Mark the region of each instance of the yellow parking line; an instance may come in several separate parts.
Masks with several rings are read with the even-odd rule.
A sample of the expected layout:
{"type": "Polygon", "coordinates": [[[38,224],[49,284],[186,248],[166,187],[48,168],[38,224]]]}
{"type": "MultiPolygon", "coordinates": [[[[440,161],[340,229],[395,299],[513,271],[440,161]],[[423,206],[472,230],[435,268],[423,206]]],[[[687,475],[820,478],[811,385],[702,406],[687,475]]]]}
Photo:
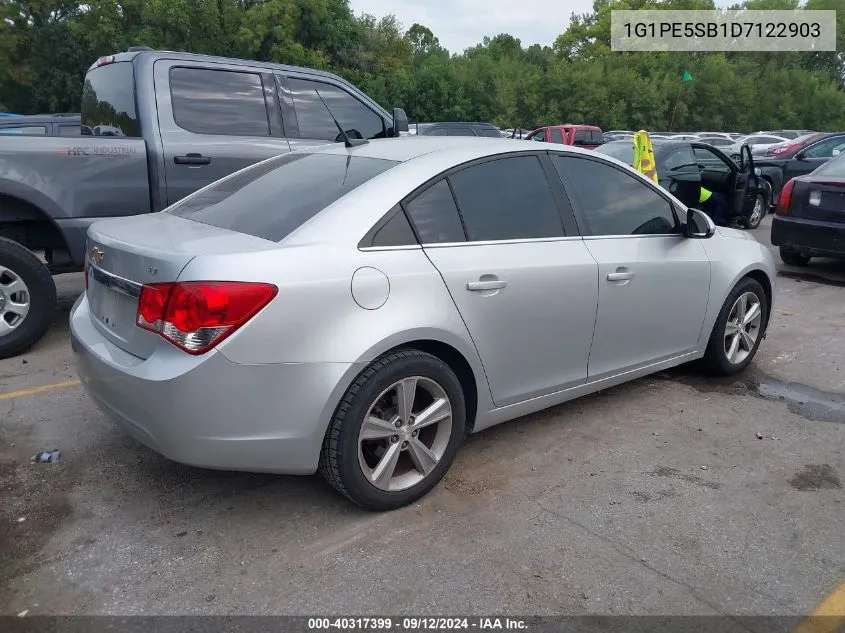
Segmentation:
{"type": "Polygon", "coordinates": [[[793,633],[835,633],[842,630],[845,623],[845,582],[842,582],[819,604],[812,614],[799,625],[793,633]]]}
{"type": "Polygon", "coordinates": [[[7,392],[0,392],[0,401],[19,398],[36,395],[47,392],[62,389],[79,386],[81,384],[79,380],[70,380],[67,381],[7,392]]]}

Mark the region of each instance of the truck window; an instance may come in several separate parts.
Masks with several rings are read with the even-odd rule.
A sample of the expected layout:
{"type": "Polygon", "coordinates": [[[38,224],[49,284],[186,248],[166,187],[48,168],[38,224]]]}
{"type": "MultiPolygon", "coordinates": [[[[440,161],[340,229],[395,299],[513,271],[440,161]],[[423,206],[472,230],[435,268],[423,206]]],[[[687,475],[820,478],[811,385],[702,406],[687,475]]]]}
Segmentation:
{"type": "Polygon", "coordinates": [[[46,126],[17,126],[9,127],[0,127],[0,134],[7,135],[46,135],[46,126]]]}
{"type": "Polygon", "coordinates": [[[560,129],[550,129],[551,141],[552,143],[556,143],[563,144],[564,142],[562,133],[560,129]]]}
{"type": "Polygon", "coordinates": [[[59,125],[59,136],[80,136],[82,132],[81,131],[81,125],[59,125]]]}
{"type": "Polygon", "coordinates": [[[84,84],[81,102],[81,110],[82,124],[92,130],[96,128],[111,130],[111,136],[141,137],[141,133],[136,111],[133,67],[131,62],[117,62],[96,67],[87,73],[84,84]]]}
{"type": "Polygon", "coordinates": [[[239,136],[255,136],[266,137],[270,135],[269,121],[261,76],[255,73],[182,67],[173,67],[170,72],[170,87],[174,120],[180,128],[197,134],[239,136]]]}
{"type": "Polygon", "coordinates": [[[292,94],[301,138],[339,141],[339,133],[328,112],[319,97],[327,104],[334,116],[350,136],[368,139],[385,137],[386,129],[384,119],[349,93],[339,87],[327,83],[292,77],[288,79],[292,94]],[[358,134],[351,134],[353,130],[358,134]]]}
{"type": "Polygon", "coordinates": [[[592,130],[576,130],[574,137],[573,143],[581,142],[587,144],[600,144],[602,141],[601,136],[601,132],[592,130]]]}

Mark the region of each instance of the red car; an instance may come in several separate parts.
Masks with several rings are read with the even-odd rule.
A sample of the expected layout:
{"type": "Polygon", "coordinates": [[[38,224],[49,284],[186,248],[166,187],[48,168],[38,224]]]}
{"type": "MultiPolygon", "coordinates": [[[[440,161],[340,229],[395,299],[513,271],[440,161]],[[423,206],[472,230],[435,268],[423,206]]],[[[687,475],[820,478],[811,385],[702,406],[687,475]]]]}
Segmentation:
{"type": "Polygon", "coordinates": [[[537,129],[527,135],[526,140],[578,146],[587,149],[594,149],[603,143],[602,130],[596,126],[565,124],[556,126],[548,126],[537,129]]]}

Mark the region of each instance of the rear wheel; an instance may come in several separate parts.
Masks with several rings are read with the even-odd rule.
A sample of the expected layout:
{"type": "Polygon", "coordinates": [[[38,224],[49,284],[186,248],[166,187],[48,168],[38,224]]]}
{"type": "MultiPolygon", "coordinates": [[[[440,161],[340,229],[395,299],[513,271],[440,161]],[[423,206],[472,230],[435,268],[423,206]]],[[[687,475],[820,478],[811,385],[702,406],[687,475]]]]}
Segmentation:
{"type": "Polygon", "coordinates": [[[390,354],[372,363],[350,386],[334,414],[323,442],[319,470],[331,486],[357,504],[369,510],[390,510],[409,504],[429,492],[440,480],[452,464],[465,432],[465,402],[460,382],[447,364],[433,356],[414,349],[390,354]]]}
{"type": "Polygon", "coordinates": [[[785,264],[793,266],[805,266],[809,264],[811,257],[797,252],[789,250],[781,246],[779,250],[779,254],[781,259],[785,264]]]}
{"type": "Polygon", "coordinates": [[[744,278],[734,288],[726,299],[714,325],[704,358],[705,365],[716,374],[730,375],[743,371],[753,359],[760,345],[768,318],[769,308],[765,292],[760,283],[750,278],[744,278]]]}
{"type": "Polygon", "coordinates": [[[25,351],[43,337],[50,324],[57,302],[55,285],[51,275],[44,264],[37,256],[16,242],[0,237],[0,359],[14,356],[25,351]]]}
{"type": "Polygon", "coordinates": [[[750,230],[756,229],[760,224],[763,218],[767,214],[768,206],[768,202],[765,195],[762,193],[757,193],[754,206],[751,215],[743,221],[744,227],[750,230]]]}

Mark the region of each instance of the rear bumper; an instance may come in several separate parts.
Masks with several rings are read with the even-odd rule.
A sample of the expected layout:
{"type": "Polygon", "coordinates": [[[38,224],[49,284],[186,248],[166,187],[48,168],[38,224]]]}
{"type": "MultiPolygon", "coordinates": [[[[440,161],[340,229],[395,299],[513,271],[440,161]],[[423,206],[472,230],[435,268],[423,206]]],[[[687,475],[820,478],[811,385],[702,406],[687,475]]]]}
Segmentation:
{"type": "Polygon", "coordinates": [[[836,223],[775,215],[772,222],[771,239],[773,245],[805,254],[815,256],[845,257],[845,224],[836,223]]]}
{"type": "Polygon", "coordinates": [[[126,432],[169,459],[189,465],[215,469],[292,474],[310,474],[316,471],[323,437],[336,400],[350,373],[358,369],[355,365],[335,363],[301,363],[253,365],[236,364],[214,350],[200,357],[192,357],[164,344],[145,360],[128,354],[101,335],[91,321],[87,300],[84,294],[73,307],[70,320],[71,339],[79,376],[88,394],[126,432]]]}

